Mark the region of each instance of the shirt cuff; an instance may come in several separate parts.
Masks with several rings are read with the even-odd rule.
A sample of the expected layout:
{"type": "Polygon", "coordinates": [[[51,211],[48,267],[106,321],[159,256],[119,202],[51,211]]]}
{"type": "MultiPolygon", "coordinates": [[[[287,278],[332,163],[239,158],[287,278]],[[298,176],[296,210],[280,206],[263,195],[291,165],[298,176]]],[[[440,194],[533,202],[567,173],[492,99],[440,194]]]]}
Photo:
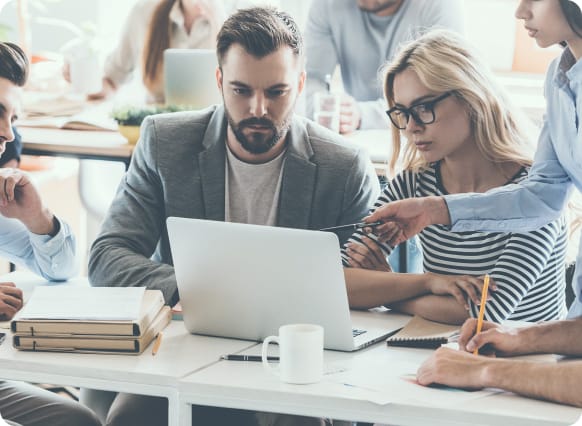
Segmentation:
{"type": "Polygon", "coordinates": [[[41,235],[29,232],[29,236],[31,244],[51,256],[57,254],[61,250],[66,238],[71,234],[67,224],[55,216],[56,219],[59,225],[59,230],[56,235],[52,237],[46,234],[41,235]]]}

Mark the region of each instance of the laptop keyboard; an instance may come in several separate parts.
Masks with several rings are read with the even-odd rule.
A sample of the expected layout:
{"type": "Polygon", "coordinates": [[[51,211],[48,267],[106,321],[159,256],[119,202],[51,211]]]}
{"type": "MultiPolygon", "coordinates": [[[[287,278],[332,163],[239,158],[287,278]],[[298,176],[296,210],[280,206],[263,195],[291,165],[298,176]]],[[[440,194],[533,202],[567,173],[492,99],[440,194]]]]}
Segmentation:
{"type": "Polygon", "coordinates": [[[356,329],[352,329],[353,337],[356,337],[361,335],[367,332],[366,330],[356,329]]]}

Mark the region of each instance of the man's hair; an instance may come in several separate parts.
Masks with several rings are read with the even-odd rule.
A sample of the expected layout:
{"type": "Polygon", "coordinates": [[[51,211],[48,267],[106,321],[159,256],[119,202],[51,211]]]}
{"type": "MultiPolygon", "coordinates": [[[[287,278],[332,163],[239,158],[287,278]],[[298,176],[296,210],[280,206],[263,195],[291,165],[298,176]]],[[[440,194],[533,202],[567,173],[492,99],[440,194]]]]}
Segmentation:
{"type": "Polygon", "coordinates": [[[0,42],[0,77],[7,79],[16,85],[22,87],[26,83],[29,71],[29,63],[25,54],[21,48],[13,43],[5,42],[0,42]]]}
{"type": "Polygon", "coordinates": [[[228,18],[223,25],[217,36],[217,53],[219,66],[221,67],[226,53],[233,44],[239,44],[250,54],[258,58],[262,58],[274,52],[284,46],[289,46],[298,57],[302,58],[304,54],[304,44],[298,26],[291,16],[286,13],[270,7],[254,7],[246,9],[240,9],[228,18]]]}

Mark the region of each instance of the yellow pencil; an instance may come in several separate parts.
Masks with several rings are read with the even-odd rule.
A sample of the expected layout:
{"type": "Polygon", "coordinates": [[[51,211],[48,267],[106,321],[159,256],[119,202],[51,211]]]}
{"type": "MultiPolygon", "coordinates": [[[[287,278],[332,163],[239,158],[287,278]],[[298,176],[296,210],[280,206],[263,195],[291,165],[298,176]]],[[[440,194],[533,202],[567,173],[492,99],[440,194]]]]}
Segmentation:
{"type": "MultiPolygon", "coordinates": [[[[484,287],[483,285],[481,300],[479,312],[477,325],[476,334],[480,333],[482,329],[483,322],[488,291],[489,282],[490,278],[488,274],[486,274],[484,280],[484,287]]],[[[474,355],[478,355],[478,348],[476,348],[473,353],[474,355]]]]}
{"type": "Polygon", "coordinates": [[[153,346],[152,352],[152,356],[156,355],[160,347],[163,335],[162,332],[159,332],[153,346]]]}

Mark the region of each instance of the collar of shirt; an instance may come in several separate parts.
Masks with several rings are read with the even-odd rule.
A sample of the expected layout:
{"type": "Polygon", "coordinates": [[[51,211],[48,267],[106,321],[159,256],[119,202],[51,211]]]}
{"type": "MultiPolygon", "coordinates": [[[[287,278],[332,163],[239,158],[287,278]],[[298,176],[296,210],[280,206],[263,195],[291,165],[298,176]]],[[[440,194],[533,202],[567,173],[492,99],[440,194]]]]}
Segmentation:
{"type": "Polygon", "coordinates": [[[557,71],[554,78],[554,82],[556,86],[562,88],[572,82],[578,82],[582,81],[582,61],[577,61],[570,49],[566,46],[560,58],[557,71]]]}

